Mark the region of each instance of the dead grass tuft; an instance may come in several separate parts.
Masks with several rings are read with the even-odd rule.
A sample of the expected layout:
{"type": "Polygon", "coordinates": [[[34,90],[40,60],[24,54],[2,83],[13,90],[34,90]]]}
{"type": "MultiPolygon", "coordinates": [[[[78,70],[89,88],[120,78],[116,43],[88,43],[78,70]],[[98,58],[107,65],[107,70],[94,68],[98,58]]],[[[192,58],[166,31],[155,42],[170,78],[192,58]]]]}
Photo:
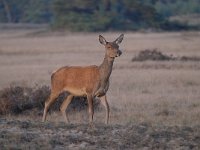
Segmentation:
{"type": "Polygon", "coordinates": [[[191,57],[186,56],[182,56],[182,58],[181,56],[179,60],[184,61],[200,61],[200,57],[194,56],[189,56],[191,57]]]}
{"type": "Polygon", "coordinates": [[[133,58],[132,57],[132,61],[149,61],[147,60],[154,61],[200,61],[200,57],[196,56],[187,56],[175,57],[172,55],[169,56],[169,55],[164,54],[156,49],[148,49],[140,51],[138,55],[133,58]]]}
{"type": "Polygon", "coordinates": [[[169,56],[164,54],[160,52],[156,49],[150,50],[152,49],[145,49],[147,50],[143,50],[138,54],[139,55],[135,57],[131,60],[134,61],[144,61],[148,60],[159,61],[157,60],[161,61],[165,61],[174,60],[173,56],[169,56]]]}
{"type": "Polygon", "coordinates": [[[0,113],[1,115],[12,114],[19,114],[27,110],[32,110],[30,109],[36,108],[41,111],[44,105],[44,102],[47,98],[49,94],[49,89],[47,86],[43,86],[38,88],[33,88],[17,86],[12,86],[8,88],[6,88],[0,91],[0,105],[4,107],[1,107],[0,109],[0,113]]]}

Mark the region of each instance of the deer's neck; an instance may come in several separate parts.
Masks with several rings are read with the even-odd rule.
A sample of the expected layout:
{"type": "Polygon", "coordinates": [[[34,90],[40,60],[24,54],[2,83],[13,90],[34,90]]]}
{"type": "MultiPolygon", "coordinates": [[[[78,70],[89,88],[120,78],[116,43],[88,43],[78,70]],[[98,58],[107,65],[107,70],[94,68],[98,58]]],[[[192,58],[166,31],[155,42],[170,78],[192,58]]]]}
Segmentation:
{"type": "Polygon", "coordinates": [[[114,60],[114,58],[111,58],[106,55],[105,56],[103,62],[100,66],[99,65],[101,79],[99,80],[101,80],[101,84],[105,85],[108,81],[111,74],[114,60]]]}

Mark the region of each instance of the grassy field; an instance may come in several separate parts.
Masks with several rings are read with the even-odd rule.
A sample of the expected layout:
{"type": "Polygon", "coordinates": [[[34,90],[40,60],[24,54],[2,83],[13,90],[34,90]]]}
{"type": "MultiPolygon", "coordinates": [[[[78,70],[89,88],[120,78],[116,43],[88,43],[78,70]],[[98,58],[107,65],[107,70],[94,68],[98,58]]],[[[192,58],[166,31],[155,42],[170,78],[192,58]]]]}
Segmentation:
{"type": "MultiPolygon", "coordinates": [[[[136,33],[126,32],[124,40],[120,46],[123,52],[121,56],[115,60],[114,67],[111,77],[110,88],[108,92],[108,99],[111,109],[110,125],[107,127],[101,126],[107,130],[113,127],[118,129],[112,133],[119,131],[119,133],[128,132],[131,123],[140,125],[145,123],[151,126],[160,126],[170,132],[170,136],[175,126],[186,126],[196,133],[197,139],[193,141],[198,149],[200,146],[199,130],[196,132],[196,126],[200,126],[200,61],[154,61],[132,62],[132,58],[136,56],[141,50],[156,48],[163,53],[177,57],[185,56],[192,57],[200,57],[200,32],[183,32],[161,33],[136,33]],[[127,131],[123,131],[123,126],[127,126],[127,131]]],[[[99,43],[98,38],[99,33],[72,33],[46,32],[35,30],[13,30],[0,30],[0,88],[1,90],[7,87],[16,85],[32,87],[37,86],[50,85],[50,76],[53,71],[62,66],[90,65],[94,64],[97,65],[102,62],[104,55],[104,47],[99,43]]],[[[36,114],[34,111],[31,116],[21,115],[15,116],[11,115],[1,116],[2,122],[9,120],[7,123],[18,120],[22,123],[29,119],[28,126],[34,122],[41,124],[42,113],[36,114]]],[[[75,127],[78,131],[81,127],[80,123],[83,124],[87,123],[88,118],[86,111],[70,113],[69,118],[73,124],[79,124],[75,127]]],[[[51,126],[63,126],[59,124],[63,119],[59,111],[47,116],[51,126]]],[[[95,111],[94,119],[96,124],[100,124],[98,128],[104,120],[104,110],[99,111],[95,111]]],[[[121,33],[111,33],[100,33],[109,41],[113,40],[121,33]]],[[[172,144],[174,149],[178,146],[172,144]]],[[[53,134],[56,129],[51,129],[53,134]]],[[[43,124],[42,127],[49,125],[43,124]]],[[[181,132],[182,128],[177,130],[181,132]]],[[[68,125],[69,129],[73,128],[68,125]]],[[[96,129],[92,130],[96,133],[96,129]]],[[[125,139],[124,143],[128,142],[125,139]]],[[[159,128],[158,131],[163,130],[159,128]]],[[[92,144],[86,141],[86,143],[92,144]]]]}

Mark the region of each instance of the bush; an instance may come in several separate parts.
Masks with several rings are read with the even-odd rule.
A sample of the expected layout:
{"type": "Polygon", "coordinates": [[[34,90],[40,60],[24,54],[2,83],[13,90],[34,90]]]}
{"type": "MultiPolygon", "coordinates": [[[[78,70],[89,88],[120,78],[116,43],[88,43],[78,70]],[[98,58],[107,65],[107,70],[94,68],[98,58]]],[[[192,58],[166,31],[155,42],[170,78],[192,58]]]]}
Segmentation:
{"type": "Polygon", "coordinates": [[[11,113],[16,114],[20,113],[24,110],[28,109],[32,109],[30,108],[33,107],[32,103],[29,101],[28,100],[29,96],[27,95],[30,95],[32,91],[30,88],[24,88],[20,87],[16,86],[18,87],[13,87],[7,88],[5,89],[0,92],[0,106],[1,104],[0,110],[0,114],[4,114],[11,113]]]}
{"type": "Polygon", "coordinates": [[[156,49],[150,50],[152,49],[148,49],[140,51],[138,55],[132,58],[132,61],[145,61],[149,60],[154,61],[172,61],[170,60],[175,61],[200,61],[200,57],[196,56],[187,56],[175,57],[172,55],[169,56],[160,52],[156,49]]]}
{"type": "MultiPolygon", "coordinates": [[[[26,111],[30,111],[34,109],[37,109],[41,114],[44,108],[44,104],[45,100],[49,97],[50,92],[50,88],[48,86],[34,87],[36,88],[24,87],[16,86],[12,87],[12,85],[10,88],[6,88],[0,91],[0,106],[1,104],[0,111],[0,115],[13,114],[20,114],[26,111]]],[[[86,108],[88,104],[86,98],[82,97],[74,97],[74,98],[68,108],[68,111],[80,111],[86,108]]],[[[63,100],[67,95],[66,93],[62,93],[57,99],[55,103],[50,107],[50,111],[58,111],[63,100]]],[[[98,108],[99,104],[99,100],[95,100],[94,103],[94,109],[98,108]]]]}
{"type": "Polygon", "coordinates": [[[200,61],[200,57],[196,56],[186,57],[188,56],[183,56],[179,58],[181,59],[179,60],[184,61],[200,61]]]}
{"type": "Polygon", "coordinates": [[[144,61],[148,60],[159,61],[157,60],[162,61],[166,61],[172,60],[176,59],[171,56],[166,55],[161,53],[162,52],[157,51],[157,49],[153,49],[153,50],[146,49],[146,50],[141,51],[137,56],[132,59],[132,61],[144,61]]]}

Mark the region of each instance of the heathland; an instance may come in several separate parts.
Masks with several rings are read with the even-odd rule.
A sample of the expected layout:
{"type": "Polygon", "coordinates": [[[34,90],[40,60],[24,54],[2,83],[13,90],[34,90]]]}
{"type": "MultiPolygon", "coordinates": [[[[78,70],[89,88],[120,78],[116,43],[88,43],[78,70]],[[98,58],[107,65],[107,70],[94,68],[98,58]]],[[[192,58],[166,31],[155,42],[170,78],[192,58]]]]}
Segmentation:
{"type": "MultiPolygon", "coordinates": [[[[125,37],[120,47],[123,53],[120,57],[115,60],[114,67],[111,77],[110,88],[108,92],[108,99],[111,109],[110,124],[107,126],[103,124],[105,112],[104,108],[95,110],[94,120],[95,125],[92,129],[87,125],[88,117],[86,108],[80,111],[69,111],[69,117],[72,123],[69,125],[62,123],[63,119],[59,111],[51,111],[47,119],[47,123],[42,123],[42,109],[31,109],[16,115],[7,113],[0,116],[0,145],[1,149],[19,148],[20,149],[34,148],[53,149],[93,149],[97,148],[102,149],[131,149],[136,148],[151,149],[174,149],[178,148],[187,149],[199,149],[200,147],[200,84],[200,32],[167,32],[163,33],[133,32],[125,32],[125,37]],[[167,60],[158,60],[132,61],[141,51],[154,49],[166,55],[177,59],[167,60]],[[177,58],[191,58],[189,59],[179,59],[177,58]]],[[[52,72],[62,66],[75,66],[98,65],[103,61],[104,53],[104,47],[98,42],[98,35],[101,34],[109,41],[114,40],[120,33],[115,32],[99,33],[46,32],[46,30],[30,29],[17,29],[19,30],[10,29],[8,30],[0,30],[0,91],[18,86],[19,87],[38,88],[45,85],[50,87],[50,77],[52,72]]]]}

